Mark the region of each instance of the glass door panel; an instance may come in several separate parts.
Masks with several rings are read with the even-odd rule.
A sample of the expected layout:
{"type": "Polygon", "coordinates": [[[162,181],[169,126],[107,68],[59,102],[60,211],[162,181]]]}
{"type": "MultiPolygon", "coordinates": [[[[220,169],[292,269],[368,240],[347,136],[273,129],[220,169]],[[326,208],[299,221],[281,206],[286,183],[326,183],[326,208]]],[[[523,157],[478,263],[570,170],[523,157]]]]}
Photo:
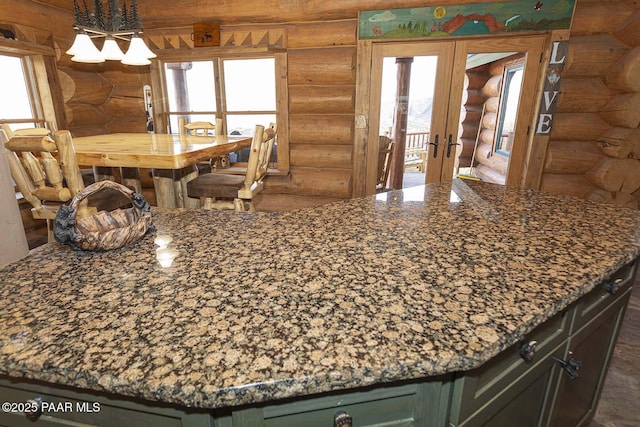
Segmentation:
{"type": "Polygon", "coordinates": [[[369,141],[378,141],[380,136],[389,136],[395,145],[391,160],[388,188],[401,188],[439,180],[440,174],[442,152],[441,143],[446,126],[451,66],[454,51],[444,43],[415,44],[401,44],[374,45],[372,73],[369,141]]]}
{"type": "Polygon", "coordinates": [[[461,168],[466,168],[464,175],[475,175],[484,180],[510,185],[520,185],[530,136],[528,131],[534,119],[533,114],[536,109],[537,98],[536,94],[539,81],[540,62],[545,36],[476,40],[463,40],[456,42],[456,46],[450,102],[447,135],[451,134],[457,151],[457,155],[444,156],[441,181],[450,181],[461,168]]]}

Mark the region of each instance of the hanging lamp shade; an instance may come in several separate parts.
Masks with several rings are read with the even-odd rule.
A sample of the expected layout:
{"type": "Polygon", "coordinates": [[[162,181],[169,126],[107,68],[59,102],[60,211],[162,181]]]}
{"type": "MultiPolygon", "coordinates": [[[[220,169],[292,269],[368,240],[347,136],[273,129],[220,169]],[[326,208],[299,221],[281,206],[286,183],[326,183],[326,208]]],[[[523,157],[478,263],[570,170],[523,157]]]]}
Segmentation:
{"type": "Polygon", "coordinates": [[[151,63],[149,58],[155,58],[156,56],[146,45],[142,39],[136,34],[132,37],[129,48],[121,61],[123,64],[130,65],[147,65],[151,63]]]}
{"type": "Polygon", "coordinates": [[[76,37],[71,47],[66,53],[72,55],[71,60],[75,62],[88,63],[100,63],[105,61],[105,60],[100,51],[95,46],[88,35],[83,32],[79,32],[76,37]]]}
{"type": "Polygon", "coordinates": [[[101,53],[105,60],[123,60],[124,54],[120,48],[116,41],[111,35],[106,37],[101,53]]]}

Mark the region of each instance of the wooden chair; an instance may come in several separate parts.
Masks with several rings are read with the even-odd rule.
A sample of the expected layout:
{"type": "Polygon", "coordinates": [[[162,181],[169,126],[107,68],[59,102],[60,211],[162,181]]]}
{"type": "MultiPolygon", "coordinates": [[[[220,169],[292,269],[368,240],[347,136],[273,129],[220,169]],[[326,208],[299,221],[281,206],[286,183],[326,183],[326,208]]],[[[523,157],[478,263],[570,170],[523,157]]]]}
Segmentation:
{"type": "MultiPolygon", "coordinates": [[[[68,130],[58,131],[54,133],[55,140],[51,138],[48,130],[39,128],[19,130],[13,132],[3,125],[2,130],[6,141],[7,159],[12,177],[25,200],[32,206],[31,212],[34,219],[42,219],[47,221],[48,235],[48,240],[53,241],[52,221],[56,216],[59,207],[64,203],[69,201],[77,194],[85,188],[84,182],[77,161],[71,135],[68,130]]],[[[106,194],[90,203],[109,208],[117,206],[121,200],[109,200],[110,195],[106,194]],[[111,201],[116,203],[110,205],[111,201]]],[[[89,202],[85,200],[78,212],[79,217],[95,213],[97,208],[87,206],[89,202]]]]}
{"type": "MultiPolygon", "coordinates": [[[[179,128],[180,135],[204,136],[217,135],[224,135],[224,128],[222,119],[216,119],[216,124],[210,123],[212,122],[201,121],[186,123],[185,118],[178,118],[179,128]]],[[[222,159],[219,157],[213,158],[205,162],[201,162],[196,165],[200,174],[208,173],[212,171],[212,169],[216,167],[222,163],[222,159]]]]}
{"type": "Polygon", "coordinates": [[[205,136],[212,134],[215,135],[224,135],[223,123],[222,119],[216,119],[216,123],[214,124],[210,122],[201,121],[189,123],[188,124],[184,118],[179,118],[179,128],[180,134],[184,135],[205,136]]]}
{"type": "Polygon", "coordinates": [[[263,180],[266,174],[277,130],[275,124],[271,124],[267,129],[260,125],[256,125],[247,167],[246,176],[214,173],[204,174],[190,181],[187,185],[188,197],[199,198],[204,209],[233,209],[237,211],[254,211],[253,197],[263,189],[263,180]]]}
{"type": "Polygon", "coordinates": [[[378,172],[377,177],[376,192],[383,192],[386,188],[389,176],[391,162],[393,153],[394,143],[389,137],[382,135],[379,138],[378,172]]]}

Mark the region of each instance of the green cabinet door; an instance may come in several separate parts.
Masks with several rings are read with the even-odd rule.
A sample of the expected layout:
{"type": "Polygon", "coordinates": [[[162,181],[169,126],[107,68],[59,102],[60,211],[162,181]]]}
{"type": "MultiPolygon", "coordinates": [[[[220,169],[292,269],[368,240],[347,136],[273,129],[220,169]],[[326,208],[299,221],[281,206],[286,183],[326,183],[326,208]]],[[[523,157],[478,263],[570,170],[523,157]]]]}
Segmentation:
{"type": "Polygon", "coordinates": [[[572,334],[569,341],[569,350],[573,353],[572,357],[581,362],[577,378],[572,380],[566,374],[561,376],[550,425],[556,427],[573,426],[583,426],[588,424],[596,408],[602,386],[617,337],[619,329],[631,291],[627,291],[608,307],[579,330],[572,334]]]}
{"type": "Polygon", "coordinates": [[[522,375],[514,380],[509,386],[496,393],[493,398],[465,418],[460,420],[453,405],[450,421],[450,426],[461,427],[484,426],[490,427],[499,426],[537,427],[545,424],[549,414],[551,402],[549,397],[555,389],[559,368],[553,358],[559,358],[567,351],[563,343],[552,352],[539,359],[522,375]]]}

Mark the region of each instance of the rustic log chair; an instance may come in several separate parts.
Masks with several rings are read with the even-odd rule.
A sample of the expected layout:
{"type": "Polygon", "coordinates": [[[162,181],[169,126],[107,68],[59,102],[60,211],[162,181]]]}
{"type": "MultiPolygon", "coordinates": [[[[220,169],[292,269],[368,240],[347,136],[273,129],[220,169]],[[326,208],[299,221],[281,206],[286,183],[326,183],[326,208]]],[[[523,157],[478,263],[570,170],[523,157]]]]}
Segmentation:
{"type": "Polygon", "coordinates": [[[217,174],[215,173],[203,174],[187,183],[188,196],[194,198],[200,198],[202,208],[207,209],[233,209],[237,211],[254,211],[253,197],[262,190],[264,185],[263,180],[266,174],[273,147],[277,129],[275,124],[271,124],[268,128],[257,124],[251,146],[246,175],[217,174]]]}
{"type": "MultiPolygon", "coordinates": [[[[64,203],[69,201],[85,187],[83,179],[77,161],[71,135],[68,130],[58,131],[54,133],[55,140],[50,137],[48,129],[36,128],[12,131],[4,124],[2,128],[3,137],[7,151],[7,159],[12,177],[23,197],[32,207],[31,212],[34,219],[43,219],[47,221],[48,235],[48,240],[53,241],[52,223],[60,206],[64,203]]],[[[96,206],[109,209],[120,206],[122,199],[117,197],[113,198],[111,193],[105,193],[91,201],[84,201],[77,213],[79,217],[90,215],[97,211],[96,206]]]]}
{"type": "MultiPolygon", "coordinates": [[[[224,135],[224,127],[222,119],[216,119],[216,123],[214,124],[210,122],[202,121],[187,123],[186,122],[185,118],[178,118],[179,132],[181,135],[204,136],[216,135],[214,136],[224,135]]],[[[218,157],[205,162],[198,163],[197,166],[199,173],[208,173],[221,163],[221,159],[218,157]]]]}
{"type": "Polygon", "coordinates": [[[388,137],[380,134],[379,139],[378,171],[377,177],[376,192],[381,192],[385,190],[388,181],[394,145],[393,141],[388,137]]]}

